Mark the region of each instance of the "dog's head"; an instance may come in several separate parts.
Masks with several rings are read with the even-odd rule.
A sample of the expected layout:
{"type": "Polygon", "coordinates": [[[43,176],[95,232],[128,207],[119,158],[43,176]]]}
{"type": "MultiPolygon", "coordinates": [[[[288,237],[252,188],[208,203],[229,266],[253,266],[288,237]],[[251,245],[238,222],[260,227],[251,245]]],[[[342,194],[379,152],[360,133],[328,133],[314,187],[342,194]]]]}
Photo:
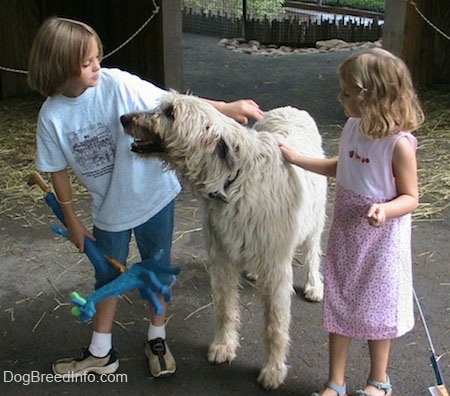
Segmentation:
{"type": "Polygon", "coordinates": [[[151,123],[152,116],[156,113],[152,112],[137,112],[125,114],[120,117],[121,124],[124,128],[126,133],[135,139],[131,145],[131,151],[143,155],[158,154],[162,154],[164,151],[160,137],[154,133],[151,126],[152,122],[151,123]]]}
{"type": "Polygon", "coordinates": [[[218,185],[223,184],[230,179],[230,175],[236,174],[238,165],[238,145],[233,143],[229,131],[236,127],[237,123],[219,112],[211,105],[205,101],[192,95],[185,95],[170,91],[163,99],[159,108],[151,112],[138,112],[122,115],[120,119],[126,133],[135,139],[131,148],[136,153],[147,156],[158,156],[171,168],[178,172],[182,177],[187,178],[197,191],[203,195],[219,191],[218,185]]]}

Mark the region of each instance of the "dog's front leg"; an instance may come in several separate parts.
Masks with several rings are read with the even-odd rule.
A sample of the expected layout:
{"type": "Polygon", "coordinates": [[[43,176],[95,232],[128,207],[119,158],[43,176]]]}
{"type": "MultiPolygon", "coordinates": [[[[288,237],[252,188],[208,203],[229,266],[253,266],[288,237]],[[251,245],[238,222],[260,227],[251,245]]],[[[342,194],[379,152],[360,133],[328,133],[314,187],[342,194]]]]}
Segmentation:
{"type": "Polygon", "coordinates": [[[236,267],[216,256],[210,258],[211,262],[210,273],[214,308],[215,326],[215,334],[214,339],[209,348],[208,355],[209,362],[217,364],[227,362],[231,362],[236,356],[236,351],[239,346],[238,329],[240,324],[239,311],[239,302],[238,287],[240,274],[236,267]]]}
{"type": "Polygon", "coordinates": [[[279,274],[265,279],[262,283],[262,289],[265,314],[265,355],[264,364],[259,374],[258,381],[267,389],[274,389],[279,387],[284,381],[287,375],[286,359],[289,346],[289,329],[291,317],[291,297],[294,292],[292,282],[292,270],[290,262],[285,262],[285,268],[286,272],[284,276],[279,274]]]}

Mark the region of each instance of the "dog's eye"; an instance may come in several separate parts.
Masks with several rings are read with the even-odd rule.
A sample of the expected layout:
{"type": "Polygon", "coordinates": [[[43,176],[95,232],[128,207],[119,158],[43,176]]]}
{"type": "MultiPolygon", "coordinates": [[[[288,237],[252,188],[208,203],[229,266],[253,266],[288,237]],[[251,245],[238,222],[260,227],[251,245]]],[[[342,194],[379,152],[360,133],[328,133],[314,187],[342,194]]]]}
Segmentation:
{"type": "Polygon", "coordinates": [[[174,119],[174,110],[173,105],[171,105],[167,107],[164,111],[164,113],[167,118],[174,119]]]}

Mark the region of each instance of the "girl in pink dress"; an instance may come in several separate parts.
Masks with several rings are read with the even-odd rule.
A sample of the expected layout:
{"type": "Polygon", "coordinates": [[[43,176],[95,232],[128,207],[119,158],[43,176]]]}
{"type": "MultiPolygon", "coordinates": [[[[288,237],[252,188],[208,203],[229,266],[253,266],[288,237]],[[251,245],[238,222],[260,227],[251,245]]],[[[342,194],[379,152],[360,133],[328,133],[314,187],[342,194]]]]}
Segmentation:
{"type": "Polygon", "coordinates": [[[423,123],[424,115],[416,96],[408,69],[403,61],[386,50],[377,48],[361,53],[353,54],[339,66],[338,72],[341,88],[339,99],[348,118],[341,135],[338,158],[318,159],[299,156],[290,148],[279,145],[286,160],[305,169],[330,177],[336,177],[336,193],[333,220],[330,232],[324,269],[325,291],[323,320],[325,329],[329,334],[329,378],[322,391],[311,396],[346,396],[345,370],[351,338],[368,340],[371,367],[365,388],[356,392],[356,396],[392,396],[392,388],[387,372],[391,339],[399,337],[412,329],[414,325],[411,256],[411,212],[418,206],[418,189],[416,151],[417,141],[411,133],[423,123]]]}

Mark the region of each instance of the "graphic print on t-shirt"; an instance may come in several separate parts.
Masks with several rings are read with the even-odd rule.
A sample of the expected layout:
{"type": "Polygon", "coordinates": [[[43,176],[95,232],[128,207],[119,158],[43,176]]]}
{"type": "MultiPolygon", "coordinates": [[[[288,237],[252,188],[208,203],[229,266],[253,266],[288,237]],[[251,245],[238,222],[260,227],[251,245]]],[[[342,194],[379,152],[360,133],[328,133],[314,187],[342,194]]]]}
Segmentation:
{"type": "Polygon", "coordinates": [[[75,160],[79,165],[82,170],[84,176],[91,177],[97,177],[107,173],[111,172],[114,163],[115,147],[113,138],[111,133],[107,126],[103,124],[97,124],[86,127],[80,130],[69,133],[69,141],[75,160]]]}

